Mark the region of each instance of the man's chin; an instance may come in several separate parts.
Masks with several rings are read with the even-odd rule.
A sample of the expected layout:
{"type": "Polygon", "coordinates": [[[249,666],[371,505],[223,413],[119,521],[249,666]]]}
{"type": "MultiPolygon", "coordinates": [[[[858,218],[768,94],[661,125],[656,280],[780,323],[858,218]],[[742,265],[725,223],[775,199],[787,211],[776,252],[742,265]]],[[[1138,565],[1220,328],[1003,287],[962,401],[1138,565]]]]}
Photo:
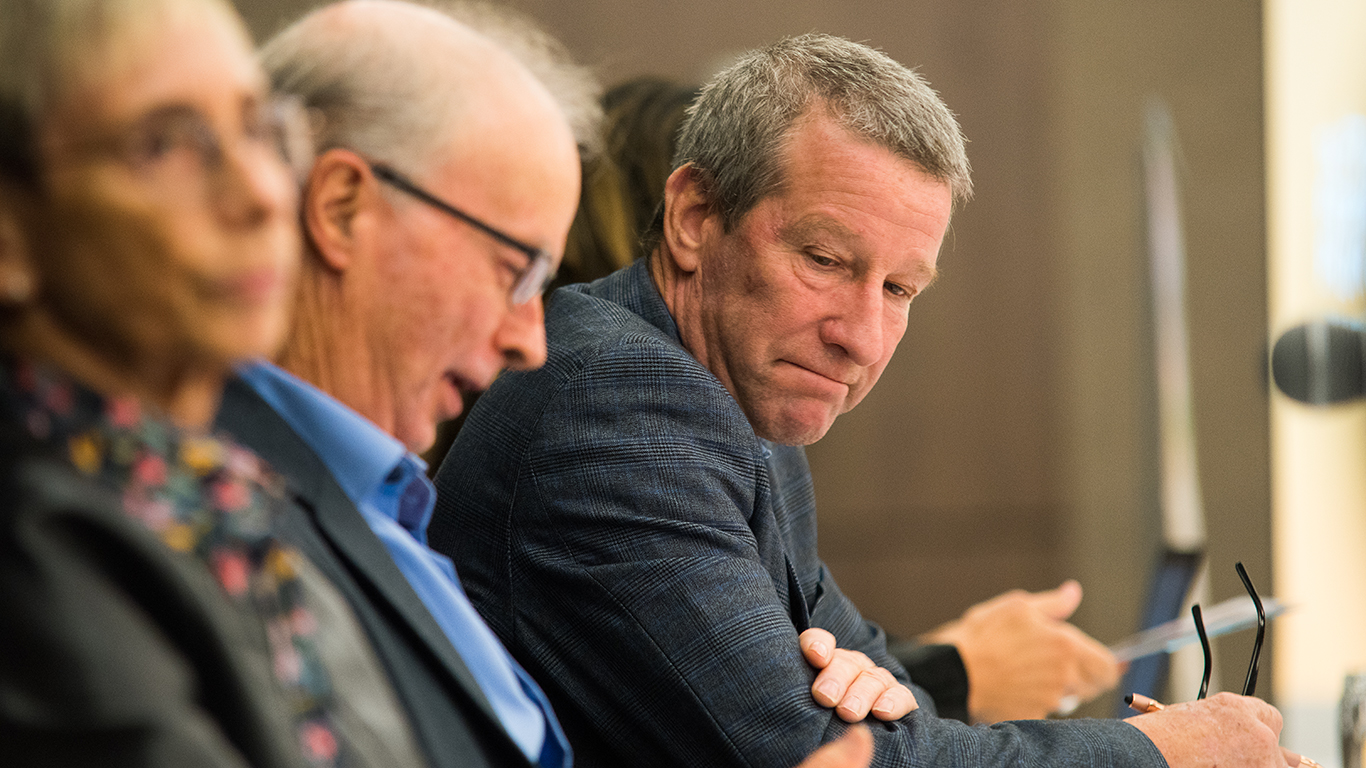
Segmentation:
{"type": "Polygon", "coordinates": [[[771,442],[782,445],[801,446],[810,445],[823,437],[832,425],[835,417],[828,413],[817,414],[805,413],[776,414],[757,423],[751,418],[751,423],[757,435],[771,442]]]}
{"type": "Polygon", "coordinates": [[[392,435],[406,446],[410,452],[420,455],[432,448],[436,440],[436,428],[437,422],[433,420],[415,424],[404,424],[396,425],[396,432],[392,435]]]}

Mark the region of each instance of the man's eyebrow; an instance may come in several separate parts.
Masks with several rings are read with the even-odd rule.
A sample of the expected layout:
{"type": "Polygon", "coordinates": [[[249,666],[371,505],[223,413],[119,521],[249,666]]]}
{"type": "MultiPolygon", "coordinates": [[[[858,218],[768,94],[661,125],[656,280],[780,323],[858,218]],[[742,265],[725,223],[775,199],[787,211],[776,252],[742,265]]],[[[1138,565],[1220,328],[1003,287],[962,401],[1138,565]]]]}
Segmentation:
{"type": "Polygon", "coordinates": [[[808,215],[784,226],[780,231],[780,235],[783,240],[793,244],[821,236],[838,240],[850,245],[857,245],[862,239],[858,234],[839,221],[823,216],[808,215]]]}
{"type": "MultiPolygon", "coordinates": [[[[821,216],[806,216],[783,227],[779,233],[782,240],[794,245],[800,245],[805,241],[823,237],[834,240],[839,244],[857,250],[862,241],[861,235],[837,220],[821,216]]],[[[917,261],[912,269],[912,277],[917,286],[918,292],[922,292],[936,282],[940,273],[936,266],[917,261]]]]}
{"type": "Polygon", "coordinates": [[[914,277],[917,279],[918,287],[917,293],[922,292],[930,287],[938,280],[940,273],[936,266],[917,261],[913,269],[914,277]],[[923,279],[923,283],[919,281],[923,279]]]}

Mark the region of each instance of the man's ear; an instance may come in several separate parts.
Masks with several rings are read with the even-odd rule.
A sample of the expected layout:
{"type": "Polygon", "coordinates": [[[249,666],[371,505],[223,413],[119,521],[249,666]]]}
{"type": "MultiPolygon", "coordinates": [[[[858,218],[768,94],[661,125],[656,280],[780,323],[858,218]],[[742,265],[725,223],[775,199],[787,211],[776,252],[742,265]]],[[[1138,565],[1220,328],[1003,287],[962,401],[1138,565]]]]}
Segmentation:
{"type": "Polygon", "coordinates": [[[314,249],[327,267],[340,272],[349,267],[359,246],[357,224],[359,218],[378,201],[377,190],[366,181],[371,175],[365,160],[350,150],[334,148],[324,152],[315,161],[302,194],[302,226],[314,249]]]}
{"type": "Polygon", "coordinates": [[[704,188],[698,172],[691,164],[686,164],[674,170],[666,182],[662,238],[666,244],[669,256],[677,269],[684,273],[693,273],[698,269],[702,245],[708,225],[719,226],[719,219],[704,188]]]}

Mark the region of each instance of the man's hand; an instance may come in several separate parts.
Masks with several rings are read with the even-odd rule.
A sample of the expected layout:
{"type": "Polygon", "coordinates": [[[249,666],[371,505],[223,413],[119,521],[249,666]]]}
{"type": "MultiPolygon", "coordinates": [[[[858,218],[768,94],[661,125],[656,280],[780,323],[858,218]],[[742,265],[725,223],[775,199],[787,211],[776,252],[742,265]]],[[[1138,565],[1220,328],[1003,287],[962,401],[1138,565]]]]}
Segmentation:
{"type": "Polygon", "coordinates": [[[968,711],[975,722],[1042,718],[1070,703],[1074,706],[1116,686],[1121,668],[1107,648],[1066,622],[1081,602],[1082,590],[1077,582],[1071,579],[1055,589],[1036,593],[1014,590],[972,607],[961,617],[920,638],[926,642],[956,645],[967,673],[969,686],[968,711]]]}
{"type": "Polygon", "coordinates": [[[811,628],[799,635],[799,644],[808,663],[819,672],[812,686],[813,699],[822,706],[835,708],[837,714],[847,722],[859,722],[872,713],[876,718],[886,721],[898,719],[919,707],[911,690],[898,682],[891,673],[875,664],[862,652],[836,648],[834,635],[824,629],[811,628]]]}
{"type": "Polygon", "coordinates": [[[1171,704],[1161,711],[1130,717],[1125,720],[1145,733],[1154,743],[1172,768],[1188,768],[1231,765],[1252,768],[1286,768],[1289,760],[1277,743],[1283,720],[1277,710],[1259,699],[1228,693],[1220,693],[1208,699],[1180,704],[1171,704]]]}
{"type": "Polygon", "coordinates": [[[867,768],[871,762],[874,752],[872,735],[864,725],[854,725],[842,737],[822,747],[801,763],[797,768],[867,768]]]}

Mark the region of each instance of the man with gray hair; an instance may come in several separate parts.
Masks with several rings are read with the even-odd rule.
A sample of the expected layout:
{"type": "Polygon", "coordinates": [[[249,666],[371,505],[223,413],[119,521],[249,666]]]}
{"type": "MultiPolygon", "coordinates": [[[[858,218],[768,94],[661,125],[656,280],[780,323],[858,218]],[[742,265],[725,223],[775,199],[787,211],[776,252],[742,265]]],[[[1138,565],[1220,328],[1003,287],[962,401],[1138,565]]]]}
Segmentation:
{"type": "MultiPolygon", "coordinates": [[[[440,470],[431,541],[459,563],[467,592],[496,633],[547,689],[583,764],[787,766],[872,712],[877,765],[1284,765],[1276,744],[1280,715],[1260,701],[1228,695],[1122,721],[1023,721],[976,727],[935,716],[936,700],[915,686],[921,708],[903,717],[886,709],[899,688],[884,684],[889,673],[909,685],[913,679],[886,652],[884,635],[843,596],[815,552],[814,490],[801,446],[816,441],[877,382],[905,329],[910,301],[931,284],[953,204],[970,195],[969,170],[956,120],[920,78],[875,50],[829,36],[807,34],[748,55],[705,87],[681,130],[678,157],[645,260],[602,280],[556,293],[547,316],[548,362],[541,370],[504,375],[476,405],[440,470]],[[803,660],[816,655],[863,670],[847,691],[827,692],[803,660]],[[1210,728],[1220,729],[1220,744],[1200,742],[1210,728]],[[821,706],[833,694],[845,699],[833,712],[821,706]]],[[[1072,688],[1054,691],[1086,696],[1114,682],[1114,662],[1063,620],[1081,596],[1071,583],[1049,594],[1008,596],[972,609],[940,636],[957,646],[936,667],[967,666],[968,708],[973,708],[973,635],[1023,617],[1066,645],[1072,688]]]]}

